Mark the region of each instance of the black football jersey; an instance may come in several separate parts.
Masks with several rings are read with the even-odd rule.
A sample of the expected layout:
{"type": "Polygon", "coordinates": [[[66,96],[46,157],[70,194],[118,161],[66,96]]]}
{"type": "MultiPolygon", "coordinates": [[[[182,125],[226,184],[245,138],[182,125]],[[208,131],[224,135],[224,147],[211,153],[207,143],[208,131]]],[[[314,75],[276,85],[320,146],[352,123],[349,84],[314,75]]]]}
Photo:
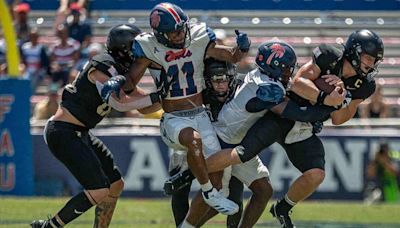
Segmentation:
{"type": "Polygon", "coordinates": [[[105,53],[94,56],[91,60],[87,62],[82,70],[71,84],[66,85],[62,95],[61,105],[88,128],[93,128],[111,111],[111,107],[104,102],[99,94],[95,84],[89,81],[88,75],[93,69],[98,70],[109,76],[110,78],[120,74],[121,70],[117,71],[118,66],[112,57],[108,54],[105,53]]]}
{"type": "MultiPolygon", "coordinates": [[[[336,75],[340,77],[342,76],[343,60],[343,51],[331,45],[322,44],[313,50],[313,60],[315,64],[319,66],[321,72],[320,76],[330,74],[336,75]]],[[[374,93],[376,86],[374,79],[369,79],[360,75],[356,75],[348,78],[342,78],[346,88],[352,95],[352,99],[366,99],[374,93]]]]}

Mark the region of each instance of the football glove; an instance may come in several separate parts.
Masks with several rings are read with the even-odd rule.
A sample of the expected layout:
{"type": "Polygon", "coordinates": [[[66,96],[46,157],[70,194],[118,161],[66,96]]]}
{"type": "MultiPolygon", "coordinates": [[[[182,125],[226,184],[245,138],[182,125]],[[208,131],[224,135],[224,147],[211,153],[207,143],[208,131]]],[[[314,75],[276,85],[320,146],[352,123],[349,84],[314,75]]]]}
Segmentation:
{"type": "Polygon", "coordinates": [[[242,33],[237,30],[235,30],[236,35],[236,39],[237,45],[240,51],[244,52],[248,52],[251,44],[251,42],[246,33],[242,33]]]}
{"type": "Polygon", "coordinates": [[[118,99],[119,99],[119,96],[120,90],[125,83],[126,82],[126,78],[125,77],[121,75],[117,75],[117,76],[111,78],[104,83],[104,87],[101,90],[101,96],[104,102],[108,103],[109,99],[109,98],[113,92],[115,93],[118,99]]]}

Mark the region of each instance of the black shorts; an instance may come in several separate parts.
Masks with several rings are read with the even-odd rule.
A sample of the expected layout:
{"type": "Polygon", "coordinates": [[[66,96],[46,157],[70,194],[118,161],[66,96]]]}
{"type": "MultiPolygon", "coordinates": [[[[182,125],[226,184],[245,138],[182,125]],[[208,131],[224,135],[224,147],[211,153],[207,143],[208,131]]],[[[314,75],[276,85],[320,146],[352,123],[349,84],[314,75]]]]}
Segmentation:
{"type": "Polygon", "coordinates": [[[96,137],[89,132],[87,128],[82,127],[69,123],[58,121],[49,121],[46,126],[45,133],[47,143],[50,150],[57,159],[63,163],[86,190],[90,190],[102,188],[109,188],[111,183],[113,183],[121,178],[121,174],[114,162],[113,156],[110,150],[96,137]]]}
{"type": "Polygon", "coordinates": [[[289,159],[292,163],[299,171],[304,172],[310,169],[315,168],[324,169],[325,162],[324,158],[325,152],[322,143],[318,137],[314,135],[306,140],[291,144],[284,144],[285,138],[294,125],[294,121],[282,118],[272,113],[268,112],[251,127],[240,144],[236,149],[243,163],[258,155],[263,150],[276,142],[282,145],[286,152],[289,159]]]}

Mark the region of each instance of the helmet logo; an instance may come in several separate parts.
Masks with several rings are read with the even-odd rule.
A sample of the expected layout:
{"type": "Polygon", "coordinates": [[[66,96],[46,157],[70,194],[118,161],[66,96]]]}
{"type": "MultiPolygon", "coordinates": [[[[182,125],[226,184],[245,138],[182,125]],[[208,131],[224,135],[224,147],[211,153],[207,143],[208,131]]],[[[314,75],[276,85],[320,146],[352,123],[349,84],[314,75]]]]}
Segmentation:
{"type": "Polygon", "coordinates": [[[151,27],[153,28],[157,28],[159,25],[160,21],[160,17],[157,10],[154,10],[150,17],[151,23],[151,27]]]}
{"type": "Polygon", "coordinates": [[[263,58],[263,55],[261,54],[259,55],[258,56],[258,61],[262,62],[263,58]]]}
{"type": "Polygon", "coordinates": [[[271,53],[266,61],[266,62],[269,66],[273,58],[281,58],[283,57],[285,52],[285,48],[278,43],[274,43],[276,44],[271,45],[270,50],[271,48],[271,53]]]}

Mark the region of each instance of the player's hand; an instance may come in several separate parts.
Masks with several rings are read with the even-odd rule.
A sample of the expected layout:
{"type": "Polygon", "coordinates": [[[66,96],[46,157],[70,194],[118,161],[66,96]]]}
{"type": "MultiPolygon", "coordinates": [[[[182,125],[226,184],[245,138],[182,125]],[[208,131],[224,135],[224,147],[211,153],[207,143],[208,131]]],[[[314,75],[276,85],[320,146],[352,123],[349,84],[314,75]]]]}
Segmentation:
{"type": "Polygon", "coordinates": [[[337,106],[336,105],[336,109],[340,109],[345,108],[349,105],[352,100],[352,95],[350,91],[346,90],[345,93],[345,98],[341,104],[337,106]]]}
{"type": "Polygon", "coordinates": [[[275,103],[277,104],[283,101],[285,96],[285,91],[279,86],[275,84],[270,83],[267,83],[260,85],[256,93],[257,98],[261,99],[263,101],[275,103]]]}
{"type": "Polygon", "coordinates": [[[251,42],[246,33],[242,33],[238,31],[240,30],[235,30],[236,35],[236,39],[237,45],[240,51],[244,52],[248,52],[251,44],[251,42]]]}
{"type": "Polygon", "coordinates": [[[312,133],[315,134],[317,134],[321,132],[323,128],[323,122],[321,121],[318,121],[311,123],[313,127],[312,133]]]}
{"type": "Polygon", "coordinates": [[[175,81],[174,80],[168,81],[167,77],[164,78],[166,79],[162,79],[158,84],[157,82],[157,91],[150,94],[149,95],[153,104],[157,102],[159,102],[163,99],[167,97],[170,89],[171,85],[175,83],[175,81]]]}
{"type": "Polygon", "coordinates": [[[321,76],[321,77],[326,80],[324,81],[330,84],[328,85],[333,85],[337,87],[339,86],[340,87],[344,89],[344,84],[343,82],[338,76],[334,75],[325,75],[321,76]]]}
{"type": "Polygon", "coordinates": [[[113,92],[114,92],[119,100],[120,91],[122,87],[125,83],[126,82],[126,78],[125,77],[121,75],[117,75],[117,76],[111,78],[105,82],[103,87],[101,90],[101,96],[104,102],[108,103],[109,98],[113,92]]]}
{"type": "Polygon", "coordinates": [[[325,98],[324,103],[325,105],[330,106],[337,106],[342,104],[346,96],[346,90],[340,87],[335,87],[335,89],[325,98]]]}

